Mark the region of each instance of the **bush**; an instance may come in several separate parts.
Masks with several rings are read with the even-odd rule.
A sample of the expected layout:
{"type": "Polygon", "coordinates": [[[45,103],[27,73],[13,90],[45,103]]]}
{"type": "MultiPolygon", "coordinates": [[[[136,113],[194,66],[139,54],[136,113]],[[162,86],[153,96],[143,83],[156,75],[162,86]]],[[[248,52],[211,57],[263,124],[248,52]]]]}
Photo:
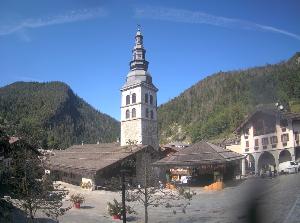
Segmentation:
{"type": "MultiPolygon", "coordinates": [[[[117,201],[115,198],[112,203],[109,202],[107,203],[108,207],[107,205],[108,214],[111,216],[118,215],[122,215],[123,211],[122,203],[117,201]]],[[[136,212],[128,205],[126,205],[126,213],[131,214],[135,214],[136,212]]]]}
{"type": "Polygon", "coordinates": [[[78,193],[76,194],[72,194],[70,198],[70,201],[74,203],[75,205],[75,203],[79,203],[82,204],[85,200],[84,196],[82,194],[78,193]]]}

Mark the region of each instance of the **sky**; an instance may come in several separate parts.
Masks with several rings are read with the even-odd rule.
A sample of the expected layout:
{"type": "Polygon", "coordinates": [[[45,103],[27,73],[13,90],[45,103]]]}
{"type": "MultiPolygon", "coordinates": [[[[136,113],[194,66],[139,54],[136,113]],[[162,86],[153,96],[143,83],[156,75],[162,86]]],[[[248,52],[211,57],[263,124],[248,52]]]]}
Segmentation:
{"type": "Polygon", "coordinates": [[[159,105],[177,96],[182,92],[204,78],[216,72],[235,70],[275,63],[288,59],[300,50],[300,0],[222,0],[144,1],[122,0],[118,1],[68,0],[35,0],[18,1],[14,0],[0,0],[0,87],[19,81],[36,81],[40,82],[59,81],[65,82],[72,88],[74,92],[98,110],[120,120],[120,89],[124,83],[128,72],[137,24],[141,25],[149,68],[154,84],[159,88],[158,97],[159,105]]]}

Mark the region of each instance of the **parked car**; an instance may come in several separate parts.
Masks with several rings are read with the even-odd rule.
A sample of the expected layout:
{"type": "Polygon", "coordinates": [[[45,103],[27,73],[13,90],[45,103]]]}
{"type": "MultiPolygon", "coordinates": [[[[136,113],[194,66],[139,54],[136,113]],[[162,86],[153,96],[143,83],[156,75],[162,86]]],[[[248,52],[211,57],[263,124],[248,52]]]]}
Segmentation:
{"type": "Polygon", "coordinates": [[[283,162],[279,164],[278,170],[280,174],[288,173],[291,174],[289,173],[294,173],[298,172],[298,167],[299,169],[298,163],[293,161],[285,161],[287,162],[283,162]]]}

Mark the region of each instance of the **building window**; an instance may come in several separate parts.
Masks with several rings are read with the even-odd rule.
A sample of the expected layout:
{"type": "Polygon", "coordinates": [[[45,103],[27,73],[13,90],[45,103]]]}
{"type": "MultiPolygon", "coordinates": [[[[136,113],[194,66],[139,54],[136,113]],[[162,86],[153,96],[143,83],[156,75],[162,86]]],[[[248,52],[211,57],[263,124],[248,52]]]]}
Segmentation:
{"type": "Polygon", "coordinates": [[[146,108],[146,114],[145,114],[148,119],[149,116],[149,110],[150,109],[146,108]]]}
{"type": "Polygon", "coordinates": [[[132,103],[136,103],[136,94],[134,92],[132,95],[132,103]]]}
{"type": "Polygon", "coordinates": [[[265,146],[269,144],[269,141],[267,137],[266,138],[262,138],[262,145],[265,146]]]}
{"type": "MultiPolygon", "coordinates": [[[[150,116],[152,120],[154,118],[154,114],[152,109],[150,112],[150,116]]],[[[150,98],[151,98],[151,97],[150,96],[150,98]]]]}
{"type": "Polygon", "coordinates": [[[278,139],[277,136],[274,136],[270,137],[270,140],[271,144],[277,144],[278,143],[278,139]]]}
{"type": "Polygon", "coordinates": [[[284,144],[285,143],[289,141],[289,135],[287,134],[282,134],[281,136],[281,140],[284,144]]]}
{"type": "Polygon", "coordinates": [[[246,141],[246,146],[248,149],[249,145],[249,141],[246,141]]]}
{"type": "Polygon", "coordinates": [[[129,119],[130,117],[130,111],[128,110],[126,110],[126,119],[129,119]]]}
{"type": "Polygon", "coordinates": [[[145,97],[145,103],[148,103],[148,94],[146,92],[145,97]]]}
{"type": "Polygon", "coordinates": [[[127,95],[126,98],[126,105],[130,104],[130,95],[127,95]]]}
{"type": "Polygon", "coordinates": [[[135,118],[136,116],[136,109],[134,107],[132,110],[132,118],[135,118]]]}
{"type": "Polygon", "coordinates": [[[258,147],[259,146],[259,142],[258,139],[255,139],[255,147],[258,147]]]}
{"type": "Polygon", "coordinates": [[[295,141],[299,141],[299,133],[297,131],[293,134],[295,134],[295,141]]]}
{"type": "Polygon", "coordinates": [[[154,96],[150,95],[150,103],[152,106],[153,102],[153,97],[154,96]]]}

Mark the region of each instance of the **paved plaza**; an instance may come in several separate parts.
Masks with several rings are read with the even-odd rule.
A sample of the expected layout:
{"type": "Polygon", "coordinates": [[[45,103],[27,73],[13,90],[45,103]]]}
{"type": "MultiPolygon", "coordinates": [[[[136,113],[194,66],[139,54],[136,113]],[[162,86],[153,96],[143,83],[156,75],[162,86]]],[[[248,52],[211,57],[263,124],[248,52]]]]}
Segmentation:
{"type": "MultiPolygon", "coordinates": [[[[251,178],[232,185],[228,185],[224,190],[215,192],[207,192],[200,188],[190,188],[196,192],[193,198],[185,213],[184,214],[180,208],[176,209],[176,214],[173,213],[173,209],[162,207],[150,208],[149,213],[149,222],[159,222],[163,223],[172,222],[207,222],[211,223],[248,222],[281,223],[293,223],[299,222],[300,216],[300,173],[288,175],[280,176],[273,178],[251,178]]],[[[86,201],[81,209],[77,209],[73,208],[59,220],[63,223],[100,222],[123,222],[120,220],[113,220],[107,213],[107,202],[112,201],[113,198],[120,200],[121,196],[119,192],[96,191],[88,191],[72,185],[64,184],[70,190],[70,194],[77,192],[83,193],[86,197],[86,201]]],[[[135,216],[129,216],[128,222],[143,222],[143,209],[141,205],[135,203],[134,208],[139,213],[135,216]]],[[[70,205],[67,201],[65,205],[70,205]]]]}

